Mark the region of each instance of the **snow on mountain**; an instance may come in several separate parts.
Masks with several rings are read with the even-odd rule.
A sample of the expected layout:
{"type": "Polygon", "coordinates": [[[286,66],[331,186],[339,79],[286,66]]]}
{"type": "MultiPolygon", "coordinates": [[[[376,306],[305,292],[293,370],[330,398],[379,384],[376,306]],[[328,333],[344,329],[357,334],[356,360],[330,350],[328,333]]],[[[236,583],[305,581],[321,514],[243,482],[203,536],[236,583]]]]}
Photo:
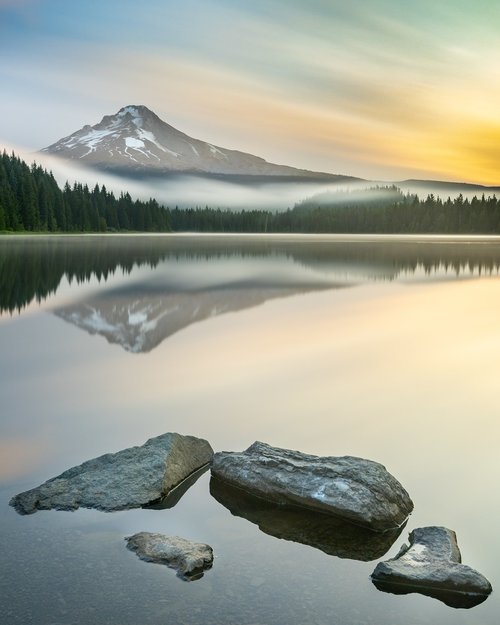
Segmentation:
{"type": "Polygon", "coordinates": [[[42,150],[42,152],[77,161],[97,168],[124,173],[194,173],[228,175],[263,176],[281,176],[299,178],[330,179],[344,179],[348,177],[318,173],[270,163],[259,157],[239,151],[226,149],[188,136],[163,121],[147,107],[133,105],[122,108],[114,115],[105,116],[100,123],[93,126],[88,125],[42,150]]]}

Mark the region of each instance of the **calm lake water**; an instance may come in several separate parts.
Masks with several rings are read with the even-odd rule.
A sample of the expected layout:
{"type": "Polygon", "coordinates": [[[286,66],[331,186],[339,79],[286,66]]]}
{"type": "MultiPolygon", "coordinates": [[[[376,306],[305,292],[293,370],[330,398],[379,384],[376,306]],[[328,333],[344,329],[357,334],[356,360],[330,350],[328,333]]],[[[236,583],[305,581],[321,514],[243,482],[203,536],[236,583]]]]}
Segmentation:
{"type": "Polygon", "coordinates": [[[499,517],[500,239],[289,236],[177,236],[0,238],[0,546],[0,624],[5,625],[307,625],[457,625],[489,625],[498,622],[500,573],[495,526],[499,517]],[[7,505],[10,497],[94,456],[136,445],[168,430],[208,438],[215,450],[242,450],[256,440],[319,455],[357,455],[381,462],[404,484],[416,506],[407,526],[385,555],[337,545],[340,558],[315,546],[282,539],[260,530],[254,512],[237,517],[209,492],[209,473],[204,473],[171,510],[44,512],[22,517],[7,505]],[[394,595],[377,590],[369,578],[378,561],[395,555],[413,527],[442,524],[456,531],[464,562],[480,570],[491,582],[495,591],[485,602],[471,609],[455,609],[422,594],[394,595]],[[167,567],[142,562],[125,547],[124,537],[139,531],[156,531],[206,542],[215,549],[214,567],[199,581],[183,582],[167,567]]]}

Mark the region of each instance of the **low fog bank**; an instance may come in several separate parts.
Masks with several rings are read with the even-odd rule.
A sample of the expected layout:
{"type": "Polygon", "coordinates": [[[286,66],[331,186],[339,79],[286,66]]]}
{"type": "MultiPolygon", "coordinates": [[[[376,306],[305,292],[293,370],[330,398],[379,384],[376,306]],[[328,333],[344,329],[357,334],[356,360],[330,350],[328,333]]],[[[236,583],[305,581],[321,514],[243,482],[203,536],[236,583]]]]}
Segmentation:
{"type": "Polygon", "coordinates": [[[91,188],[96,184],[103,185],[116,195],[127,191],[133,199],[146,200],[154,197],[159,203],[172,208],[176,206],[180,208],[201,207],[242,210],[262,209],[276,211],[284,210],[309,197],[328,189],[339,189],[346,190],[365,187],[365,183],[333,183],[329,181],[265,182],[260,179],[254,183],[236,182],[201,176],[183,174],[161,177],[157,176],[149,178],[127,178],[87,167],[72,161],[10,145],[1,144],[1,148],[11,151],[30,164],[35,162],[52,172],[62,189],[67,180],[71,185],[75,182],[86,184],[91,188]]]}
{"type": "Polygon", "coordinates": [[[145,200],[154,198],[161,204],[173,208],[205,207],[240,210],[258,209],[276,211],[282,211],[304,201],[320,194],[319,203],[323,194],[331,204],[337,194],[338,202],[345,202],[347,195],[353,201],[366,199],[366,190],[379,186],[396,185],[405,193],[417,194],[422,199],[431,193],[444,199],[453,199],[461,193],[470,199],[476,194],[479,198],[483,193],[487,196],[500,193],[500,188],[469,184],[411,180],[398,182],[358,181],[320,181],[308,180],[265,182],[259,179],[254,182],[215,179],[207,176],[183,175],[133,179],[98,171],[74,162],[4,143],[0,146],[9,152],[13,151],[29,164],[36,162],[51,171],[61,187],[68,181],[71,185],[75,182],[86,184],[91,188],[96,184],[103,185],[118,196],[121,192],[128,192],[134,199],[145,200]]]}
{"type": "MultiPolygon", "coordinates": [[[[307,198],[331,189],[347,191],[355,188],[360,183],[304,182],[300,181],[280,182],[235,182],[191,175],[181,175],[158,180],[153,179],[133,184],[142,186],[148,198],[152,195],[161,203],[170,207],[189,208],[194,206],[238,210],[255,210],[284,211],[307,198]]],[[[363,183],[362,188],[367,187],[363,183]]]]}
{"type": "Polygon", "coordinates": [[[101,173],[90,168],[80,165],[76,162],[63,159],[39,152],[35,152],[26,148],[0,142],[0,149],[4,149],[9,153],[13,152],[24,161],[30,165],[34,162],[52,172],[57,182],[62,189],[67,181],[71,186],[75,182],[86,184],[92,189],[96,184],[106,186],[107,190],[112,192],[118,195],[122,192],[128,192],[135,199],[148,199],[153,196],[152,193],[146,193],[146,189],[141,185],[133,181],[127,181],[116,176],[101,173]]]}

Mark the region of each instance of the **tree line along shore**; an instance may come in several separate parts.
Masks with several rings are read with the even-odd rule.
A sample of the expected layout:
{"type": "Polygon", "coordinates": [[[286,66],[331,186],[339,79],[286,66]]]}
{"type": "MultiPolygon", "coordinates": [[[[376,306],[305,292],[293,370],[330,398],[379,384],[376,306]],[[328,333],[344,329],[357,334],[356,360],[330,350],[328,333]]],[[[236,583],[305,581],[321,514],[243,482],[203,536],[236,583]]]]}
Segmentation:
{"type": "Polygon", "coordinates": [[[117,197],[103,186],[96,185],[92,189],[80,183],[66,184],[60,188],[51,172],[36,164],[29,165],[15,155],[4,151],[0,156],[0,232],[95,233],[118,232],[205,232],[250,233],[348,233],[407,234],[500,234],[500,201],[495,196],[466,198],[462,195],[444,200],[431,194],[422,200],[416,194],[404,194],[397,186],[380,187],[354,192],[325,192],[299,203],[285,211],[277,212],[262,209],[254,210],[233,210],[207,207],[183,208],[161,206],[154,198],[147,201],[133,200],[129,193],[122,193],[117,197]]]}

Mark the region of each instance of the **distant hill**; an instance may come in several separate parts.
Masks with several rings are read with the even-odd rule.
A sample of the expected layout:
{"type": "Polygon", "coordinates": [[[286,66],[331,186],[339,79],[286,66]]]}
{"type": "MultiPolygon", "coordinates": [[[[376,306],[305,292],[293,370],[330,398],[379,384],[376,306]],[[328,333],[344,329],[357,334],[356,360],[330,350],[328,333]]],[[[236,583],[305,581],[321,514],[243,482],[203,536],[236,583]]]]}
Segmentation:
{"type": "Polygon", "coordinates": [[[414,192],[404,192],[399,186],[377,186],[370,189],[336,192],[330,191],[319,193],[295,205],[293,209],[284,214],[291,232],[329,233],[402,234],[480,234],[487,235],[500,233],[500,201],[494,194],[483,192],[488,188],[480,187],[480,193],[474,193],[470,198],[461,193],[452,199],[448,194],[430,194],[421,198],[414,192]]]}
{"type": "Polygon", "coordinates": [[[434,193],[441,196],[455,195],[461,192],[465,194],[480,194],[484,192],[486,196],[500,192],[500,186],[488,186],[472,183],[431,180],[409,179],[394,183],[403,190],[410,190],[416,192],[434,193]]]}

